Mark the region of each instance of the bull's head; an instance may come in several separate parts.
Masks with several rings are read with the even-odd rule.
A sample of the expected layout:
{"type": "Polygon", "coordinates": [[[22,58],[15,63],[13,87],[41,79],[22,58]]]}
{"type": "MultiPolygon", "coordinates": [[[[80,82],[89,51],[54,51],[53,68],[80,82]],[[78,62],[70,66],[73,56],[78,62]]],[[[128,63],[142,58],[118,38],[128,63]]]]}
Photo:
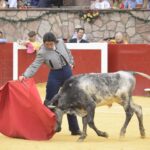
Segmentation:
{"type": "Polygon", "coordinates": [[[56,117],[56,121],[55,132],[60,132],[61,130],[62,119],[63,117],[64,112],[59,108],[55,106],[48,105],[47,107],[52,111],[55,113],[56,117]]]}

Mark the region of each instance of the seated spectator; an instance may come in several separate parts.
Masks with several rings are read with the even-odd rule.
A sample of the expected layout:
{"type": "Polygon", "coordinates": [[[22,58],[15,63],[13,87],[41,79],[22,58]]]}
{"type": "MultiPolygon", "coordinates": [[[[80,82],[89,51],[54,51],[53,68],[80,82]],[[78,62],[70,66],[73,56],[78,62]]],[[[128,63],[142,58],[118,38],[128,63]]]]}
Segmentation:
{"type": "Polygon", "coordinates": [[[124,7],[128,9],[131,9],[142,8],[143,2],[143,0],[126,0],[124,4],[124,7]]]}
{"type": "MultiPolygon", "coordinates": [[[[74,32],[71,38],[72,39],[77,38],[77,30],[83,27],[80,25],[76,25],[75,28],[74,32]]],[[[87,40],[87,37],[85,33],[84,34],[82,38],[82,39],[87,40]]]]}
{"type": "Polygon", "coordinates": [[[142,8],[143,6],[143,0],[136,0],[137,3],[136,8],[142,8]]]}
{"type": "Polygon", "coordinates": [[[55,0],[54,3],[54,5],[59,7],[62,6],[63,6],[63,0],[55,0]]]}
{"type": "Polygon", "coordinates": [[[6,8],[6,1],[4,0],[0,0],[0,8],[6,8]]]}
{"type": "Polygon", "coordinates": [[[17,8],[17,0],[8,0],[8,7],[11,8],[17,8]]]}
{"type": "Polygon", "coordinates": [[[27,0],[18,0],[18,4],[17,7],[21,9],[22,8],[27,8],[26,1],[27,0]]]}
{"type": "Polygon", "coordinates": [[[147,9],[150,9],[150,0],[148,0],[147,9]]]}
{"type": "Polygon", "coordinates": [[[69,42],[70,43],[88,43],[88,41],[84,39],[83,38],[84,32],[85,34],[84,28],[81,28],[77,29],[77,37],[75,38],[70,39],[69,42]]]}
{"type": "Polygon", "coordinates": [[[53,3],[54,5],[54,0],[39,0],[38,7],[45,8],[52,7],[53,3]]]}
{"type": "Polygon", "coordinates": [[[39,0],[18,0],[18,8],[28,8],[37,7],[39,2],[39,0]]]}
{"type": "Polygon", "coordinates": [[[126,40],[124,36],[121,32],[117,32],[114,39],[112,39],[108,42],[111,44],[128,44],[127,38],[126,40]]]}
{"type": "Polygon", "coordinates": [[[109,1],[105,0],[94,0],[96,1],[92,3],[90,7],[90,9],[99,9],[97,10],[102,9],[110,9],[111,7],[109,1]]]}
{"type": "Polygon", "coordinates": [[[146,9],[150,9],[150,0],[144,0],[143,3],[143,8],[146,9]]]}
{"type": "Polygon", "coordinates": [[[124,9],[124,5],[123,0],[114,0],[113,3],[113,7],[112,5],[113,9],[124,9]]]}
{"type": "Polygon", "coordinates": [[[33,53],[39,50],[40,46],[41,46],[40,42],[36,41],[36,32],[34,31],[30,31],[28,34],[28,40],[23,43],[27,48],[27,53],[33,53]]]}
{"type": "Polygon", "coordinates": [[[30,5],[32,7],[37,7],[39,2],[39,0],[31,0],[30,5]]]}
{"type": "Polygon", "coordinates": [[[1,30],[0,32],[0,43],[6,43],[7,41],[7,40],[4,36],[3,32],[1,30]]]}

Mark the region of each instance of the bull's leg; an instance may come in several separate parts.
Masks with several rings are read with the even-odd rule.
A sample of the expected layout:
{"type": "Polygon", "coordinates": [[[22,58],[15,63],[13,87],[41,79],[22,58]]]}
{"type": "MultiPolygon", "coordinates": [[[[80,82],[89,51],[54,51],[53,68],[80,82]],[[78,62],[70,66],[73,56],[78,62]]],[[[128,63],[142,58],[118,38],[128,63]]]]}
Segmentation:
{"type": "Polygon", "coordinates": [[[78,141],[82,141],[86,138],[87,134],[87,122],[88,124],[87,120],[87,116],[86,116],[82,118],[83,127],[83,131],[81,135],[78,140],[78,141]]]}
{"type": "Polygon", "coordinates": [[[56,121],[55,132],[60,132],[61,131],[61,127],[63,116],[63,111],[61,110],[62,109],[56,108],[52,111],[55,113],[56,117],[56,121]]]}
{"type": "Polygon", "coordinates": [[[132,103],[131,102],[131,106],[135,113],[138,119],[139,124],[139,128],[141,136],[141,138],[144,138],[145,136],[145,131],[143,123],[143,118],[142,107],[136,104],[132,103]]]}
{"type": "Polygon", "coordinates": [[[123,106],[126,113],[126,119],[124,124],[122,128],[121,127],[120,136],[123,137],[125,135],[126,131],[126,129],[133,115],[133,113],[135,113],[138,119],[139,123],[139,128],[141,136],[143,139],[145,136],[145,132],[143,124],[143,117],[142,110],[141,106],[137,105],[132,102],[132,99],[131,99],[127,102],[129,103],[123,106]]]}
{"type": "Polygon", "coordinates": [[[126,117],[123,127],[121,128],[120,135],[122,137],[125,135],[126,131],[126,129],[133,115],[133,111],[130,106],[129,104],[125,106],[123,106],[126,114],[126,117]]]}
{"type": "Polygon", "coordinates": [[[96,132],[98,136],[107,137],[108,137],[108,134],[105,132],[98,130],[96,126],[95,127],[94,119],[95,111],[95,107],[96,107],[94,102],[92,102],[89,106],[88,104],[87,111],[88,112],[87,117],[88,125],[96,132]]]}

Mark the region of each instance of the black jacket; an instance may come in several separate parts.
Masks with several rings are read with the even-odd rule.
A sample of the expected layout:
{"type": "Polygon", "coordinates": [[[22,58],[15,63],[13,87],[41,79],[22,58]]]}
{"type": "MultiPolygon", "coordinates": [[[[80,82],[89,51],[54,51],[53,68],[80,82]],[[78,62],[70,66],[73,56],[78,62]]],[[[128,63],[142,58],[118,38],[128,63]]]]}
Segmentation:
{"type": "MultiPolygon", "coordinates": [[[[69,43],[77,43],[77,38],[73,38],[75,39],[71,39],[70,38],[69,43]]],[[[86,40],[83,39],[79,42],[82,43],[90,43],[86,40]]]]}
{"type": "Polygon", "coordinates": [[[38,7],[45,8],[51,7],[51,6],[54,2],[54,0],[39,0],[38,7]]]}

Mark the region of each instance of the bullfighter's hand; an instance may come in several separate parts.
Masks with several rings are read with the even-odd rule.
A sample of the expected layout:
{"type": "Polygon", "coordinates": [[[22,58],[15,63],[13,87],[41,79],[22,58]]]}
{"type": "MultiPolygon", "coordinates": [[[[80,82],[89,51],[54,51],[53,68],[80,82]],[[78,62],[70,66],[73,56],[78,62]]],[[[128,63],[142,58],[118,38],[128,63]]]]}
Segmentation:
{"type": "Polygon", "coordinates": [[[19,76],[19,79],[22,83],[25,78],[25,76],[19,76]]]}
{"type": "Polygon", "coordinates": [[[71,69],[75,68],[74,67],[74,65],[70,64],[71,69]]]}

